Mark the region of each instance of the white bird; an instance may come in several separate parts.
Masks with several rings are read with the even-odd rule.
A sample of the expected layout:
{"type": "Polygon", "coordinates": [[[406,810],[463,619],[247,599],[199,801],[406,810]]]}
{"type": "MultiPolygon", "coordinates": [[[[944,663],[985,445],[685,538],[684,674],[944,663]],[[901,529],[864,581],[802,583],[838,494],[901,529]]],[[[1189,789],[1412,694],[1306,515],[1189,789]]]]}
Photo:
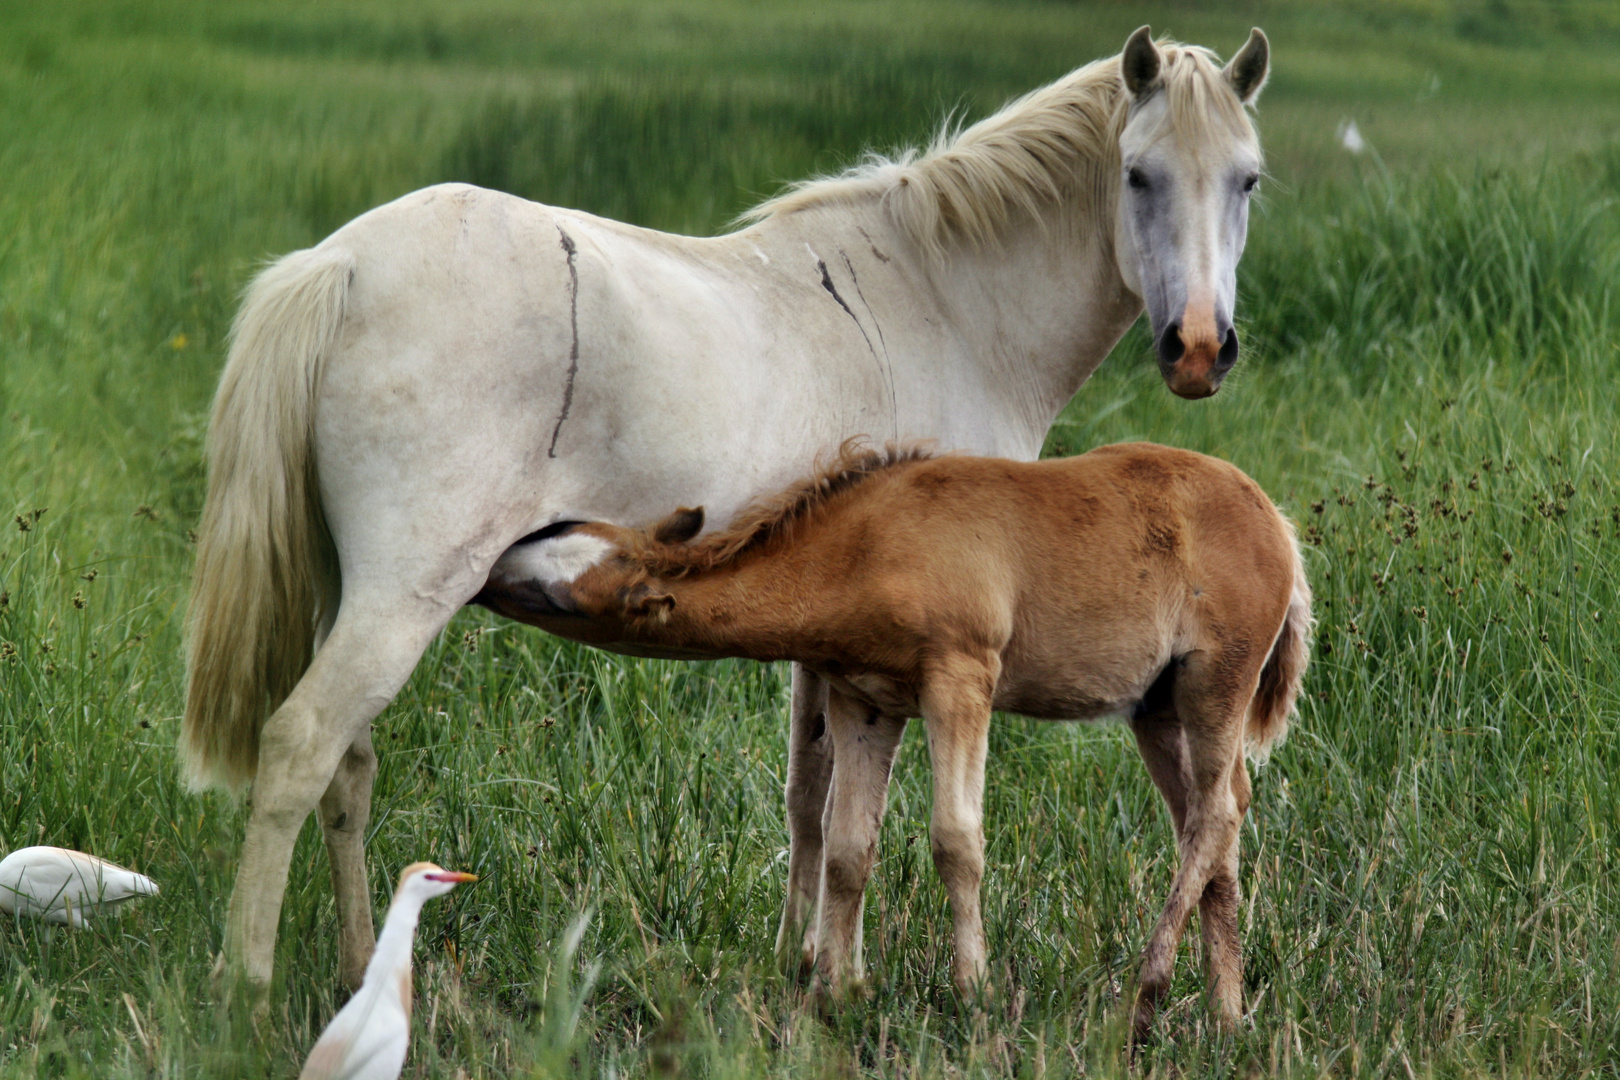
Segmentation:
{"type": "Polygon", "coordinates": [[[473,874],[446,871],[432,863],[420,862],[405,868],[360,988],[331,1021],[309,1055],[298,1080],[395,1080],[401,1073],[409,1046],[412,997],[412,949],[421,908],[426,901],[449,892],[459,883],[478,880],[473,874]]]}
{"type": "Polygon", "coordinates": [[[1354,119],[1341,121],[1338,127],[1337,132],[1341,145],[1352,154],[1360,155],[1366,148],[1366,142],[1354,119]]]}
{"type": "Polygon", "coordinates": [[[48,846],[36,846],[16,850],[0,861],[0,911],[10,916],[25,915],[60,924],[84,927],[87,915],[98,915],[114,909],[137,896],[158,894],[158,886],[148,877],[82,852],[48,846]]]}

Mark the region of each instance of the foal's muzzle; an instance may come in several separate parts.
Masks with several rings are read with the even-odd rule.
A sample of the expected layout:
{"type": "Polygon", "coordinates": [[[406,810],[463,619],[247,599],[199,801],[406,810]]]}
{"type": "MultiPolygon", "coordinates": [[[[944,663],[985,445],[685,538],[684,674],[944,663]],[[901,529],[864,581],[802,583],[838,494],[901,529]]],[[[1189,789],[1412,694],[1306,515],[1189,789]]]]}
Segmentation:
{"type": "Polygon", "coordinates": [[[1226,326],[1218,346],[1207,336],[1189,341],[1181,322],[1168,323],[1158,338],[1155,345],[1160,371],[1169,389],[1179,396],[1189,399],[1200,399],[1216,394],[1226,373],[1234,366],[1239,354],[1239,338],[1234,326],[1226,326]]]}

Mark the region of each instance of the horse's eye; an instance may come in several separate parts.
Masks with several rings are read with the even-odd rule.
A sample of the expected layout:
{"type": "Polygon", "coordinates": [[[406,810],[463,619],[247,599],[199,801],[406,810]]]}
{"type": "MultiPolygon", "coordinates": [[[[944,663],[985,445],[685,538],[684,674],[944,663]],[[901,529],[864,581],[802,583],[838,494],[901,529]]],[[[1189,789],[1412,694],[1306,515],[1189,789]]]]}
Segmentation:
{"type": "Polygon", "coordinates": [[[1133,167],[1128,170],[1127,177],[1129,186],[1137,190],[1145,189],[1148,185],[1148,181],[1146,176],[1140,168],[1133,167]]]}
{"type": "Polygon", "coordinates": [[[1251,174],[1244,180],[1242,189],[1246,194],[1251,193],[1255,190],[1258,182],[1258,175],[1251,174]]]}

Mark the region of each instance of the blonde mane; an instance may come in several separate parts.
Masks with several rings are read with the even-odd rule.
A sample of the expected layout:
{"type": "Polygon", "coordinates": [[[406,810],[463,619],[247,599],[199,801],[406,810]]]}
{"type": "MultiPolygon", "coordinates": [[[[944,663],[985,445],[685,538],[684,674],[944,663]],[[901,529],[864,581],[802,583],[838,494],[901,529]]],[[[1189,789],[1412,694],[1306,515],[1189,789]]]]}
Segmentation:
{"type": "Polygon", "coordinates": [[[858,437],[844,442],[832,462],[781,492],[757,500],[742,510],[729,526],[690,543],[674,544],[659,542],[654,536],[657,527],[636,530],[621,549],[648,576],[676,577],[725,565],[746,553],[759,551],[776,542],[790,542],[798,526],[811,520],[837,496],[894,467],[933,457],[927,446],[888,444],[881,449],[873,448],[858,437]]]}
{"type": "MultiPolygon", "coordinates": [[[[801,181],[742,214],[739,221],[755,222],[812,208],[881,199],[898,228],[931,254],[938,256],[951,239],[980,244],[994,240],[1010,223],[1041,218],[1043,209],[1055,205],[1073,215],[1092,215],[1112,207],[1118,188],[1119,140],[1129,115],[1130,98],[1122,85],[1118,55],[1090,63],[1049,85],[1018,98],[985,119],[962,130],[948,119],[925,150],[907,148],[891,156],[869,152],[864,161],[840,174],[801,181]]],[[[1217,57],[1207,49],[1160,40],[1162,91],[1168,95],[1171,132],[1200,147],[1216,129],[1253,141],[1255,134],[1240,101],[1224,78],[1217,57]]]]}

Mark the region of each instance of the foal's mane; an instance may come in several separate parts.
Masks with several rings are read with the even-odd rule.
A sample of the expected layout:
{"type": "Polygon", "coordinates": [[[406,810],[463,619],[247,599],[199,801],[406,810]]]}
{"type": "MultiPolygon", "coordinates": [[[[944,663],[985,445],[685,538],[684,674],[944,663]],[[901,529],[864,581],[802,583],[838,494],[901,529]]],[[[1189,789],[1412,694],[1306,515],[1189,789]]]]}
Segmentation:
{"type": "Polygon", "coordinates": [[[926,445],[900,445],[892,442],[879,449],[855,438],[843,442],[831,464],[820,466],[814,474],[776,494],[757,500],[742,510],[729,526],[689,543],[672,544],[656,541],[653,528],[636,530],[622,551],[646,573],[663,577],[677,577],[722,566],[747,553],[760,550],[775,542],[791,539],[798,527],[815,519],[834,497],[857,487],[869,479],[892,468],[933,457],[926,445]]]}
{"type": "MultiPolygon", "coordinates": [[[[899,227],[930,254],[940,256],[947,241],[960,238],[976,245],[993,239],[1016,220],[1041,219],[1041,210],[1055,204],[1081,216],[1106,209],[1117,195],[1120,137],[1132,103],[1121,82],[1119,56],[1095,61],[1013,101],[994,114],[964,129],[948,117],[925,150],[906,148],[891,156],[870,151],[862,162],[840,174],[803,180],[745,212],[738,220],[752,222],[816,207],[880,198],[899,227]]],[[[1251,140],[1254,131],[1236,94],[1226,85],[1217,58],[1208,49],[1160,40],[1162,92],[1168,94],[1171,130],[1197,143],[1216,124],[1251,140]]]]}

